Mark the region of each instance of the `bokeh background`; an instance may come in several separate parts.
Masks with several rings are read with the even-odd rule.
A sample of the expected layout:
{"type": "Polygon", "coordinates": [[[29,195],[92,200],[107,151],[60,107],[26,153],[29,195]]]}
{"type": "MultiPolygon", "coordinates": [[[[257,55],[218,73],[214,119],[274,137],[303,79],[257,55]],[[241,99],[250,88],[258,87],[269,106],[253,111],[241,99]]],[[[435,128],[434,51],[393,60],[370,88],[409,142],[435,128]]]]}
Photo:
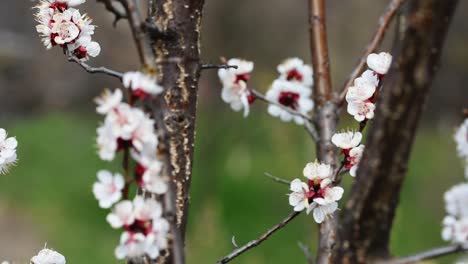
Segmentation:
{"type": "MultiPolygon", "coordinates": [[[[0,4],[0,125],[19,140],[19,163],[9,174],[0,177],[0,259],[24,263],[46,244],[66,255],[69,263],[119,263],[112,255],[121,234],[109,227],[104,218],[108,212],[99,208],[91,193],[96,171],[100,169],[118,170],[118,164],[99,162],[94,145],[95,129],[100,121],[94,110],[92,99],[105,87],[114,88],[121,85],[107,76],[89,75],[76,65],[67,63],[59,49],[45,51],[35,31],[32,13],[33,0],[2,0],[0,4]]],[[[235,236],[239,244],[255,238],[290,212],[286,195],[289,189],[263,176],[266,171],[288,179],[300,177],[304,164],[315,159],[314,145],[301,127],[291,123],[284,123],[269,116],[261,102],[254,105],[250,116],[245,119],[220,100],[220,88],[215,71],[205,71],[200,83],[195,157],[187,250],[189,263],[212,263],[232,249],[231,237],[235,236]]],[[[461,0],[442,56],[442,67],[436,78],[417,137],[392,234],[392,251],[397,254],[406,254],[442,244],[440,226],[444,213],[442,194],[452,185],[463,180],[462,163],[457,157],[452,137],[454,127],[462,121],[461,109],[467,104],[468,62],[468,3],[461,0]]],[[[275,66],[287,57],[298,56],[309,62],[306,1],[264,0],[207,0],[203,23],[202,51],[205,62],[217,62],[220,56],[246,58],[256,62],[251,85],[264,92],[277,76],[275,66]]],[[[339,89],[374,31],[378,17],[385,7],[387,0],[328,0],[327,4],[331,67],[334,86],[339,89]]],[[[113,17],[94,1],[90,0],[80,8],[93,17],[97,28],[95,38],[103,48],[102,54],[89,63],[96,65],[105,65],[121,71],[133,70],[138,68],[136,52],[125,21],[120,21],[115,29],[111,26],[113,17]]],[[[298,241],[308,244],[315,255],[317,231],[312,218],[303,215],[258,248],[239,258],[236,263],[256,264],[271,263],[305,263],[305,258],[298,246],[298,241]]],[[[392,28],[382,49],[388,51],[392,38],[392,28]]],[[[344,116],[341,127],[354,126],[349,117],[344,116]]],[[[444,258],[434,263],[450,263],[454,258],[444,258]]],[[[348,187],[352,179],[346,175],[344,184],[348,187]]]]}

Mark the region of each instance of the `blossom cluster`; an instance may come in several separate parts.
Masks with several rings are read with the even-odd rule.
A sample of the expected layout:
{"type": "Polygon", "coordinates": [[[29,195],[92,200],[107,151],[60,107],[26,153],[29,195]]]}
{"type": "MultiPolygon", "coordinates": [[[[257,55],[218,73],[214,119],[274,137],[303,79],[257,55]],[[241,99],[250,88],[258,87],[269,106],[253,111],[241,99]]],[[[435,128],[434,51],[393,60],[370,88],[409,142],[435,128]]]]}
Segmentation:
{"type": "Polygon", "coordinates": [[[1,128],[0,129],[0,174],[3,174],[9,171],[10,167],[14,165],[16,163],[17,159],[16,149],[18,144],[16,138],[12,137],[7,137],[8,135],[6,130],[1,128]]]}
{"type": "Polygon", "coordinates": [[[37,11],[35,15],[38,23],[36,29],[40,36],[45,47],[49,49],[55,46],[59,46],[66,50],[80,59],[86,60],[90,57],[95,57],[99,55],[101,49],[99,44],[91,39],[94,32],[95,26],[91,24],[92,20],[85,14],[82,15],[78,9],[74,8],[87,0],[40,0],[36,7],[37,11]]]}
{"type": "Polygon", "coordinates": [[[317,223],[321,223],[339,207],[337,202],[341,199],[344,191],[342,187],[334,186],[332,183],[333,171],[330,165],[325,164],[315,161],[315,162],[307,164],[303,171],[303,175],[308,179],[307,183],[302,181],[299,179],[294,179],[290,185],[290,189],[292,192],[289,196],[289,204],[294,207],[294,211],[303,211],[305,208],[308,215],[313,210],[313,218],[317,223]]]}
{"type": "Polygon", "coordinates": [[[61,254],[53,250],[47,248],[43,248],[37,255],[32,257],[30,261],[31,264],[66,264],[66,260],[64,256],[61,254]]]}
{"type": "Polygon", "coordinates": [[[218,72],[218,76],[221,81],[223,87],[222,88],[221,97],[223,101],[229,104],[234,111],[239,111],[243,110],[245,118],[249,113],[250,106],[254,101],[255,98],[251,92],[247,85],[248,80],[250,79],[250,75],[253,70],[254,66],[253,62],[235,58],[233,58],[229,60],[228,59],[227,64],[237,66],[237,68],[220,69],[218,72]]]}
{"type": "Polygon", "coordinates": [[[305,122],[301,116],[293,114],[283,108],[286,108],[305,115],[313,109],[313,102],[310,97],[312,93],[313,77],[312,68],[304,63],[300,58],[289,58],[276,67],[280,75],[272,84],[266,94],[268,101],[276,103],[268,105],[268,113],[273,116],[278,117],[283,121],[286,122],[293,120],[297,124],[301,125],[305,122]]]}
{"type": "Polygon", "coordinates": [[[112,227],[125,230],[121,236],[120,244],[115,251],[115,255],[119,259],[139,257],[145,255],[152,259],[158,258],[161,250],[167,248],[167,234],[169,230],[169,224],[162,216],[162,208],[159,202],[152,198],[148,198],[150,194],[163,195],[168,189],[168,177],[162,175],[162,163],[157,156],[158,138],[154,120],[135,104],[163,92],[162,87],[158,85],[155,77],[139,72],[128,72],[123,75],[123,83],[128,92],[128,102],[123,102],[123,93],[119,88],[113,91],[105,90],[102,95],[95,100],[97,104],[96,112],[105,116],[104,121],[97,129],[97,141],[98,153],[101,159],[107,161],[113,161],[119,152],[124,152],[124,161],[125,177],[118,173],[102,170],[97,173],[98,180],[93,186],[93,192],[101,208],[113,208],[111,213],[107,216],[107,220],[112,227]],[[137,195],[132,201],[128,199],[129,188],[133,182],[144,192],[143,196],[137,195]],[[134,167],[130,169],[130,156],[134,162],[134,167]],[[131,170],[134,176],[129,176],[131,170]]]}
{"type": "Polygon", "coordinates": [[[348,169],[351,176],[355,177],[358,166],[365,148],[365,145],[361,144],[362,136],[361,132],[353,131],[347,131],[345,132],[337,133],[333,135],[331,140],[334,145],[341,149],[341,151],[344,155],[343,164],[346,169],[348,169]]]}
{"type": "Polygon", "coordinates": [[[355,79],[353,85],[349,87],[346,94],[347,108],[348,113],[353,116],[356,121],[360,122],[364,122],[374,117],[375,104],[377,99],[379,85],[382,79],[389,69],[392,61],[392,56],[388,53],[382,52],[378,54],[372,53],[367,58],[367,65],[370,69],[366,70],[361,76],[355,79]]]}
{"type": "MultiPolygon", "coordinates": [[[[447,241],[451,241],[455,243],[468,243],[468,183],[461,183],[454,186],[444,194],[445,207],[447,215],[443,220],[442,238],[447,241]]],[[[457,149],[459,156],[463,158],[465,162],[465,167],[468,157],[468,119],[465,120],[456,132],[454,137],[457,144],[457,149]]],[[[465,178],[467,173],[465,168],[465,178]]]]}

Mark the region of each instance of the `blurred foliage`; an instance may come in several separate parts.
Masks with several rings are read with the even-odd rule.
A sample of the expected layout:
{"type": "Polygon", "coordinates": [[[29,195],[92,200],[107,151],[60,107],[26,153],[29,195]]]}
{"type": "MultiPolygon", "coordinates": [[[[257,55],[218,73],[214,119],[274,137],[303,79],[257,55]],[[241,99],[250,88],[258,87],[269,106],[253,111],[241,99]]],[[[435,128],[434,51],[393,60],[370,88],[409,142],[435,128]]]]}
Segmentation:
{"type": "MultiPolygon", "coordinates": [[[[231,236],[235,235],[238,245],[256,237],[288,214],[291,209],[287,201],[288,186],[277,183],[262,175],[266,170],[279,177],[290,179],[300,176],[304,163],[314,160],[314,146],[301,126],[286,124],[271,118],[261,111],[255,111],[245,120],[239,113],[201,109],[198,120],[188,239],[187,247],[189,263],[212,263],[232,249],[231,236]]],[[[38,242],[33,252],[23,252],[24,259],[15,259],[23,263],[45,243],[66,255],[69,263],[118,263],[113,257],[113,250],[119,239],[119,231],[111,229],[104,219],[108,211],[99,208],[90,190],[98,169],[120,170],[118,162],[110,163],[99,162],[94,147],[95,128],[99,120],[85,115],[58,113],[15,122],[9,126],[9,133],[19,139],[19,164],[7,175],[0,177],[0,205],[21,214],[35,231],[22,240],[34,239],[38,242]]],[[[440,131],[422,128],[415,144],[408,175],[401,197],[401,205],[396,218],[392,241],[392,249],[395,254],[407,254],[431,247],[445,244],[440,240],[440,224],[444,214],[442,194],[447,188],[463,179],[461,164],[457,158],[451,137],[452,129],[440,131]]],[[[270,263],[305,263],[304,257],[297,245],[298,240],[309,244],[313,251],[316,247],[316,227],[311,216],[302,215],[259,247],[239,258],[235,263],[257,264],[270,263]]],[[[0,218],[8,218],[11,210],[0,210],[0,218]]],[[[10,255],[0,244],[0,257],[5,258],[10,255]]],[[[352,181],[351,177],[345,176],[346,191],[352,181]]],[[[257,110],[264,105],[254,105],[257,110]]],[[[2,240],[9,240],[3,233],[2,240]]]]}

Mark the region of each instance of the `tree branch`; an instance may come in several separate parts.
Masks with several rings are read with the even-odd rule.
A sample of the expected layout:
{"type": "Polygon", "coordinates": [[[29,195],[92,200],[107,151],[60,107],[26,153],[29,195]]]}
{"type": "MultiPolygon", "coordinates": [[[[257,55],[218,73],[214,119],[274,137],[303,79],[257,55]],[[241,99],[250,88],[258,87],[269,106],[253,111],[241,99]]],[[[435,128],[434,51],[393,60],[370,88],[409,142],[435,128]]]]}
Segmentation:
{"type": "Polygon", "coordinates": [[[80,59],[73,55],[68,54],[68,61],[70,62],[74,62],[76,63],[89,73],[93,74],[98,73],[105,74],[110,76],[115,77],[121,80],[123,76],[123,73],[119,72],[103,67],[93,67],[82,61],[80,59]]]}
{"type": "Polygon", "coordinates": [[[117,23],[120,19],[126,19],[127,17],[127,15],[123,12],[121,11],[113,5],[113,0],[97,0],[95,1],[103,3],[107,11],[108,11],[114,14],[114,19],[113,26],[115,27],[117,23]]]}
{"type": "Polygon", "coordinates": [[[238,67],[237,65],[233,65],[219,64],[202,64],[201,67],[202,70],[211,69],[227,69],[232,68],[237,69],[238,67]]]}
{"type": "Polygon", "coordinates": [[[270,178],[275,181],[283,184],[290,185],[291,182],[288,180],[281,178],[275,176],[268,172],[265,172],[264,175],[270,178]]]}
{"type": "Polygon", "coordinates": [[[310,249],[308,246],[300,242],[298,242],[298,245],[303,252],[305,256],[306,260],[308,264],[315,264],[315,262],[311,254],[310,249]]]}
{"type": "Polygon", "coordinates": [[[231,261],[242,254],[255,247],[256,247],[265,241],[273,234],[284,227],[302,212],[292,212],[291,214],[274,226],[267,231],[258,238],[254,240],[252,240],[246,244],[242,246],[237,248],[222,259],[216,262],[216,264],[223,264],[227,263],[231,261]]]}
{"type": "Polygon", "coordinates": [[[455,244],[453,245],[445,246],[431,249],[405,257],[401,257],[387,261],[379,262],[379,264],[403,264],[416,263],[424,260],[433,259],[449,255],[468,251],[468,244],[455,244]]]}
{"type": "Polygon", "coordinates": [[[379,19],[378,27],[372,38],[370,42],[365,49],[360,59],[348,79],[345,83],[342,91],[339,96],[338,100],[338,104],[341,106],[344,102],[346,94],[348,89],[353,83],[356,78],[365,70],[366,66],[366,62],[368,55],[376,51],[376,50],[380,45],[384,38],[386,32],[391,22],[398,10],[406,0],[391,0],[387,8],[384,12],[379,19]]]}

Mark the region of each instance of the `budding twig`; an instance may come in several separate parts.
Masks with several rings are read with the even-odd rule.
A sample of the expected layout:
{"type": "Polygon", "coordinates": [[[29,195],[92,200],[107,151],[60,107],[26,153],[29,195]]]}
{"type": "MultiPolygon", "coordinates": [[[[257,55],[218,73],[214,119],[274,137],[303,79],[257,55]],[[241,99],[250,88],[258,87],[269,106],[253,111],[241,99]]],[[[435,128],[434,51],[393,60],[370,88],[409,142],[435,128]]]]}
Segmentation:
{"type": "Polygon", "coordinates": [[[264,175],[272,179],[277,182],[288,185],[290,185],[290,181],[282,178],[277,177],[268,172],[265,172],[264,175]]]}
{"type": "Polygon", "coordinates": [[[367,56],[376,50],[381,43],[390,24],[397,11],[400,7],[406,0],[392,0],[389,4],[384,14],[380,17],[377,29],[372,38],[370,43],[369,43],[353,71],[348,79],[345,83],[342,91],[338,99],[338,105],[342,105],[344,102],[346,94],[348,89],[353,83],[354,79],[355,79],[365,70],[367,56]]]}
{"type": "Polygon", "coordinates": [[[236,69],[239,67],[236,65],[218,64],[202,64],[201,67],[202,70],[209,69],[227,69],[232,68],[236,69]]]}
{"type": "Polygon", "coordinates": [[[306,258],[308,264],[315,264],[315,262],[311,254],[310,249],[308,246],[299,241],[298,244],[298,245],[303,252],[306,258]]]}
{"type": "Polygon", "coordinates": [[[237,248],[230,253],[222,259],[216,262],[216,264],[223,264],[227,263],[231,261],[235,258],[246,252],[251,249],[259,245],[263,242],[267,240],[272,234],[286,226],[289,222],[291,222],[294,218],[300,214],[300,212],[292,212],[291,214],[274,226],[267,231],[258,238],[249,242],[242,246],[237,248]]]}
{"type": "Polygon", "coordinates": [[[93,67],[82,61],[74,55],[68,54],[68,61],[70,62],[74,62],[81,66],[81,67],[89,73],[100,73],[115,77],[121,80],[123,76],[123,73],[103,67],[93,67]]]}
{"type": "Polygon", "coordinates": [[[114,19],[113,26],[115,27],[117,23],[120,19],[126,19],[127,17],[127,15],[122,11],[117,8],[113,5],[113,0],[97,0],[95,1],[103,3],[107,11],[112,12],[110,13],[114,14],[114,19]]]}
{"type": "Polygon", "coordinates": [[[378,263],[382,264],[406,264],[419,262],[425,260],[432,259],[452,254],[468,251],[468,243],[464,244],[457,244],[446,246],[435,248],[408,256],[380,262],[378,263]]]}

